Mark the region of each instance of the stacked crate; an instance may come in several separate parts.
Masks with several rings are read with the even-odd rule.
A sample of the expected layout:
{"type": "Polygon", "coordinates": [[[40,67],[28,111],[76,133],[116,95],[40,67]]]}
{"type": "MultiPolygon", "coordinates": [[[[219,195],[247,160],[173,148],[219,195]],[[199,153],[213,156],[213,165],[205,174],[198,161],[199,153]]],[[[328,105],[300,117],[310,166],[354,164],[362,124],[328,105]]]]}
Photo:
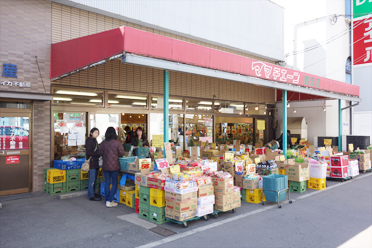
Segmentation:
{"type": "Polygon", "coordinates": [[[53,168],[47,168],[49,169],[44,169],[44,192],[45,192],[51,195],[56,195],[66,193],[66,171],[53,168]]]}
{"type": "Polygon", "coordinates": [[[150,211],[149,220],[157,224],[161,224],[166,222],[165,217],[165,208],[166,204],[165,195],[165,191],[160,189],[150,188],[150,211]]]}
{"type": "Polygon", "coordinates": [[[140,187],[139,196],[139,217],[148,220],[150,220],[150,188],[142,186],[140,187]]]}
{"type": "Polygon", "coordinates": [[[81,190],[80,186],[81,176],[81,170],[79,169],[74,169],[70,170],[66,170],[66,193],[69,193],[79,191],[81,190]]]}

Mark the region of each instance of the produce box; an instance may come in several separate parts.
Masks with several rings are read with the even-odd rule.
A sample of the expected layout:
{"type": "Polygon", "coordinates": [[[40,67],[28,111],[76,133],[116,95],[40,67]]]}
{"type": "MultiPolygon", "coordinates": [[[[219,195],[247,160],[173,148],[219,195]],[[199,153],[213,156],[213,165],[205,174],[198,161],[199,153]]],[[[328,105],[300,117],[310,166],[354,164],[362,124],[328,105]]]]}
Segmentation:
{"type": "Polygon", "coordinates": [[[286,175],[288,176],[288,180],[291,181],[293,181],[300,182],[309,180],[310,177],[309,166],[307,163],[297,163],[293,165],[290,165],[290,164],[286,166],[286,175]]]}
{"type": "Polygon", "coordinates": [[[348,155],[339,155],[337,156],[331,156],[331,166],[333,167],[337,167],[348,166],[348,163],[349,159],[348,155]]]}
{"type": "Polygon", "coordinates": [[[331,166],[331,178],[344,178],[349,176],[348,173],[348,166],[336,167],[331,166]]]}
{"type": "Polygon", "coordinates": [[[200,197],[202,198],[197,198],[197,204],[198,206],[202,206],[213,205],[215,202],[215,195],[210,195],[212,196],[200,197]]]}
{"type": "Polygon", "coordinates": [[[196,216],[196,209],[191,210],[179,211],[175,211],[174,209],[166,208],[165,210],[165,214],[167,218],[173,219],[179,221],[184,221],[192,218],[196,216]]]}
{"type": "Polygon", "coordinates": [[[180,212],[191,210],[195,210],[197,207],[197,200],[195,199],[191,200],[187,200],[189,201],[180,202],[171,200],[166,200],[166,208],[176,211],[182,211],[180,212]]]}
{"type": "Polygon", "coordinates": [[[259,188],[259,179],[243,179],[243,187],[241,188],[248,189],[254,190],[259,188]]]}
{"type": "Polygon", "coordinates": [[[200,198],[200,197],[204,197],[214,195],[214,189],[213,185],[202,185],[198,187],[197,197],[200,198]]]}
{"type": "Polygon", "coordinates": [[[233,182],[233,178],[213,178],[214,189],[215,193],[224,194],[228,194],[232,192],[234,187],[233,182]]]}
{"type": "Polygon", "coordinates": [[[167,200],[179,202],[183,202],[191,200],[193,200],[197,199],[197,192],[191,192],[184,194],[179,194],[167,191],[165,191],[165,199],[167,200]]]}
{"type": "Polygon", "coordinates": [[[201,217],[206,215],[209,214],[213,213],[214,209],[214,205],[212,204],[204,206],[198,206],[196,210],[196,216],[201,217]]]}
{"type": "Polygon", "coordinates": [[[70,161],[56,160],[53,161],[53,167],[62,170],[80,169],[81,169],[82,164],[85,162],[85,158],[79,158],[74,161],[70,161]]]}

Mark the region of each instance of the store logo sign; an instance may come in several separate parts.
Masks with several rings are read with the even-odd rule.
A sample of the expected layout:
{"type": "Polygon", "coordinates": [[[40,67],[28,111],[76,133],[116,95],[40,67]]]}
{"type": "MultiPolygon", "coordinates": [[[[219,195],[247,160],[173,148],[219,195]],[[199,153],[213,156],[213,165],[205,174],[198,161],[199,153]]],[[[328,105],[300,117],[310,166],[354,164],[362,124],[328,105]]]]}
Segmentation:
{"type": "Polygon", "coordinates": [[[10,64],[12,63],[6,64],[4,62],[3,67],[2,77],[6,77],[17,78],[17,65],[10,64]]]}

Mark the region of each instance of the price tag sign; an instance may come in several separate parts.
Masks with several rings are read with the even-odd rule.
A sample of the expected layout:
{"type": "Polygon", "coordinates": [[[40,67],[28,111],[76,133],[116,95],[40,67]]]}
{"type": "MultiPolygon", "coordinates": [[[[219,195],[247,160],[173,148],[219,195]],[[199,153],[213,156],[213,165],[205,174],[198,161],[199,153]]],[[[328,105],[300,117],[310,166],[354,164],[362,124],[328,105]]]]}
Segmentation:
{"type": "Polygon", "coordinates": [[[348,150],[351,152],[355,151],[354,150],[354,145],[352,144],[348,144],[348,150]]]}
{"type": "Polygon", "coordinates": [[[157,165],[160,170],[162,169],[166,169],[170,167],[168,162],[167,159],[157,159],[156,162],[157,165]]]}
{"type": "Polygon", "coordinates": [[[177,163],[176,165],[174,165],[170,167],[170,171],[172,174],[175,173],[179,173],[180,171],[180,167],[177,163]]]}
{"type": "Polygon", "coordinates": [[[237,171],[241,171],[239,172],[243,171],[244,165],[245,164],[244,161],[238,161],[240,162],[236,162],[235,165],[235,170],[237,171]]]}
{"type": "Polygon", "coordinates": [[[224,157],[225,161],[229,161],[230,159],[230,161],[234,159],[234,152],[225,152],[225,156],[224,157]]]}
{"type": "Polygon", "coordinates": [[[324,139],[324,145],[327,146],[331,146],[332,144],[332,139],[324,139]]]}
{"type": "Polygon", "coordinates": [[[260,158],[255,158],[254,161],[255,159],[255,164],[257,164],[261,162],[260,158]]]}
{"type": "Polygon", "coordinates": [[[248,175],[251,174],[255,174],[256,172],[256,165],[254,164],[248,164],[246,167],[246,172],[248,175]]]}
{"type": "Polygon", "coordinates": [[[164,142],[164,147],[165,151],[170,151],[171,149],[171,143],[167,142],[165,144],[164,142]]]}

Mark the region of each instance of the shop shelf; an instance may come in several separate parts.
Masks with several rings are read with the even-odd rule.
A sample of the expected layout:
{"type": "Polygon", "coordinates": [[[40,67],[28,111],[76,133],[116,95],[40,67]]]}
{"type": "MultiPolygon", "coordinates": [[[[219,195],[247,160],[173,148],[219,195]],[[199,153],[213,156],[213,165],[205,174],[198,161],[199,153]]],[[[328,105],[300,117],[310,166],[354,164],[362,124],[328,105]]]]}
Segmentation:
{"type": "Polygon", "coordinates": [[[67,187],[66,188],[66,192],[73,192],[80,191],[80,180],[78,181],[69,181],[66,183],[67,187]]]}
{"type": "Polygon", "coordinates": [[[155,197],[150,195],[150,204],[151,206],[160,207],[164,207],[166,206],[166,202],[164,197],[155,197]]]}
{"type": "Polygon", "coordinates": [[[89,172],[87,172],[81,171],[80,176],[80,180],[85,180],[89,179],[89,172]]]}
{"type": "Polygon", "coordinates": [[[139,185],[135,185],[135,198],[138,199],[139,199],[140,190],[140,186],[139,185]]]}
{"type": "Polygon", "coordinates": [[[140,206],[141,204],[141,203],[148,204],[150,204],[150,196],[151,195],[147,194],[140,193],[140,206]]]}
{"type": "Polygon", "coordinates": [[[326,179],[310,178],[308,181],[308,187],[309,189],[322,190],[326,188],[326,179]]]}
{"type": "Polygon", "coordinates": [[[80,190],[87,190],[88,189],[89,181],[90,180],[81,180],[80,183],[80,190]]]}
{"type": "Polygon", "coordinates": [[[150,195],[150,188],[142,186],[140,188],[140,194],[145,194],[150,195]]]}
{"type": "Polygon", "coordinates": [[[165,192],[166,191],[157,189],[151,188],[150,188],[150,196],[157,197],[165,197],[165,192]]]}
{"type": "Polygon", "coordinates": [[[53,170],[48,170],[47,173],[47,182],[51,184],[66,182],[66,171],[57,169],[53,170]]]}
{"type": "Polygon", "coordinates": [[[150,220],[150,210],[146,208],[142,208],[140,203],[139,212],[139,217],[147,220],[150,220]]]}
{"type": "Polygon", "coordinates": [[[81,170],[79,169],[73,169],[71,170],[66,170],[66,180],[69,181],[75,181],[80,180],[80,175],[81,170]]]}
{"type": "Polygon", "coordinates": [[[139,199],[135,199],[135,213],[139,213],[139,206],[140,202],[139,204],[139,199]]]}
{"type": "Polygon", "coordinates": [[[279,174],[281,175],[285,175],[285,169],[279,169],[279,174]]]}
{"type": "Polygon", "coordinates": [[[299,182],[289,181],[289,188],[291,193],[302,193],[306,191],[307,185],[307,181],[299,182]]]}
{"type": "Polygon", "coordinates": [[[121,170],[126,171],[128,171],[129,162],[130,163],[136,162],[135,161],[137,157],[136,156],[132,156],[130,157],[119,157],[120,166],[121,170]]]}
{"type": "Polygon", "coordinates": [[[74,161],[70,161],[56,160],[53,161],[53,167],[58,169],[65,170],[77,169],[81,169],[82,164],[85,162],[85,158],[79,158],[74,161]]]}

